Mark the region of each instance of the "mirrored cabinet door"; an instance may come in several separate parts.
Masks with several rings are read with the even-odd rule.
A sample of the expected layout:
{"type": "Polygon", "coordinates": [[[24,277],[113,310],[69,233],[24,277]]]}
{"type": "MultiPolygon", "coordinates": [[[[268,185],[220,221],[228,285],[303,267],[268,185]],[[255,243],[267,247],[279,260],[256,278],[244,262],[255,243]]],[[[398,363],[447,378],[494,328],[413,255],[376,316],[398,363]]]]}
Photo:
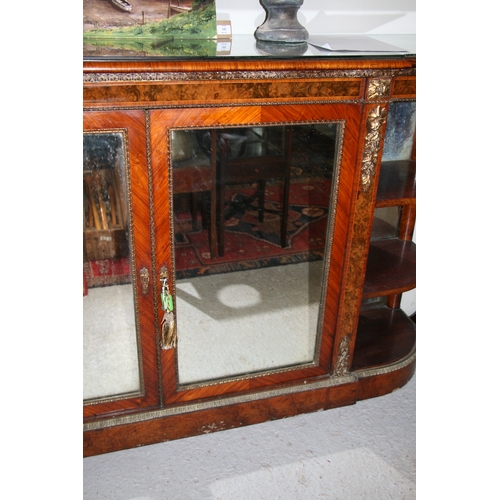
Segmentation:
{"type": "Polygon", "coordinates": [[[224,108],[189,110],[155,110],[151,114],[155,215],[159,217],[156,234],[158,266],[164,270],[171,303],[169,314],[175,324],[175,335],[163,337],[163,354],[165,401],[182,401],[264,387],[301,378],[326,376],[331,368],[332,349],[346,238],[345,216],[349,211],[355,159],[344,151],[345,140],[357,135],[359,115],[357,106],[290,106],[279,107],[224,108]]]}
{"type": "Polygon", "coordinates": [[[128,186],[125,150],[127,144],[124,132],[85,132],[83,138],[84,261],[84,292],[83,309],[84,331],[84,380],[83,395],[84,401],[90,401],[123,396],[129,394],[141,394],[141,371],[139,363],[139,349],[134,309],[135,293],[131,270],[131,248],[128,186]]]}
{"type": "Polygon", "coordinates": [[[156,404],[158,399],[158,380],[156,367],[145,361],[147,354],[156,349],[154,323],[147,311],[153,309],[149,200],[149,191],[138,192],[134,186],[147,185],[148,174],[145,162],[145,126],[143,112],[87,112],[84,116],[82,188],[83,192],[83,386],[84,414],[89,417],[103,411],[121,411],[156,404]]]}

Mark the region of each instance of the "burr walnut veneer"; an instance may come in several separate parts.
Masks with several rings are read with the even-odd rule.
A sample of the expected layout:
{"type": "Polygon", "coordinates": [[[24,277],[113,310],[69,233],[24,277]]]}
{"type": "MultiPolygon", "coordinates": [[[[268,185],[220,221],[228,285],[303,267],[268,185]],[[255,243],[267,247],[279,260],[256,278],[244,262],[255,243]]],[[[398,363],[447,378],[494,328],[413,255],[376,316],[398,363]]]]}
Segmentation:
{"type": "MultiPolygon", "coordinates": [[[[415,287],[415,246],[411,240],[415,221],[415,136],[406,107],[413,111],[416,97],[416,60],[400,54],[382,57],[200,58],[113,60],[88,60],[84,62],[84,135],[118,139],[124,177],[95,195],[86,190],[87,231],[98,231],[99,204],[110,200],[109,225],[120,207],[114,199],[122,181],[120,219],[127,228],[129,277],[122,280],[120,291],[131,286],[130,312],[136,333],[137,383],[117,394],[89,396],[84,402],[84,455],[89,456],[353,404],[358,400],[385,395],[406,384],[415,371],[415,324],[400,307],[401,294],[415,287]],[[328,174],[317,174],[328,179],[329,206],[322,237],[326,239],[320,258],[323,267],[318,281],[317,332],[309,358],[225,375],[182,381],[182,318],[176,318],[178,337],[165,338],[161,322],[166,312],[162,299],[170,293],[177,308],[185,294],[176,275],[175,246],[179,244],[174,233],[178,224],[190,225],[191,218],[181,219],[183,199],[173,187],[173,130],[188,131],[204,155],[204,169],[213,168],[214,184],[222,168],[216,142],[232,130],[274,133],[279,154],[281,132],[293,127],[295,140],[305,136],[304,146],[292,152],[292,173],[297,175],[290,188],[290,207],[295,186],[299,186],[314,154],[328,159],[328,174]],[[332,146],[316,152],[307,149],[313,139],[332,146]],[[409,154],[391,154],[389,148],[396,148],[405,141],[409,154]],[[211,141],[204,150],[203,133],[210,130],[211,141]],[[384,214],[395,213],[395,221],[384,214]],[[302,163],[294,167],[300,156],[302,163]]],[[[194,215],[200,206],[205,228],[211,225],[211,251],[205,259],[222,259],[215,251],[217,209],[228,208],[229,200],[210,187],[177,191],[194,192],[194,215]]],[[[98,152],[89,161],[88,177],[108,157],[98,152]]],[[[89,268],[97,262],[118,265],[122,256],[111,249],[108,260],[87,261],[89,268]]],[[[230,245],[232,234],[225,225],[225,236],[218,244],[230,245]]],[[[271,179],[264,189],[280,188],[280,179],[271,179]]],[[[192,338],[201,340],[205,326],[201,323],[192,338]]],[[[309,229],[316,211],[307,210],[309,229]]],[[[238,155],[251,154],[238,149],[232,162],[236,165],[238,155]]],[[[279,242],[271,247],[278,253],[285,247],[279,242]]],[[[111,245],[111,238],[96,232],[102,240],[111,245]]],[[[202,158],[199,151],[185,161],[202,158]]],[[[112,282],[95,279],[95,286],[112,282]]],[[[282,341],[283,349],[296,341],[282,341]]],[[[236,274],[228,273],[222,279],[233,279],[236,274]]],[[[225,364],[214,356],[213,364],[225,364]]],[[[88,281],[86,301],[91,297],[88,281]]],[[[292,318],[302,316],[297,308],[292,318]]],[[[189,183],[189,172],[183,182],[189,183]]]]}

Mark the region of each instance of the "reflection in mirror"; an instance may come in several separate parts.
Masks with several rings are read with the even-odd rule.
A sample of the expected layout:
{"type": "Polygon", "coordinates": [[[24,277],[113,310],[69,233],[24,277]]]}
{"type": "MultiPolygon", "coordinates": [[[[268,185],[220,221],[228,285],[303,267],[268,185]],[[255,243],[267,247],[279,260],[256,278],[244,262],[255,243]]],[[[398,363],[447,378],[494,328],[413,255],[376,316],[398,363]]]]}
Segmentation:
{"type": "Polygon", "coordinates": [[[414,102],[392,102],[389,107],[383,150],[382,161],[407,160],[411,158],[413,144],[413,140],[416,127],[416,103],[414,102]]]}
{"type": "Polygon", "coordinates": [[[391,206],[389,207],[381,207],[374,210],[373,226],[372,227],[371,240],[385,239],[390,238],[397,238],[398,236],[401,206],[391,206]]]}
{"type": "Polygon", "coordinates": [[[338,179],[338,150],[340,125],[333,122],[295,125],[239,127],[223,129],[171,130],[171,162],[176,279],[175,287],[178,334],[177,358],[179,383],[184,385],[206,383],[217,380],[291,369],[316,362],[320,335],[324,264],[328,238],[333,225],[338,179]]]}
{"type": "Polygon", "coordinates": [[[361,306],[361,310],[364,311],[371,309],[379,309],[382,307],[387,306],[387,296],[380,296],[378,297],[366,298],[362,299],[361,306]]]}
{"type": "Polygon", "coordinates": [[[92,401],[140,391],[140,376],[134,308],[134,296],[131,273],[128,203],[124,138],[122,133],[87,133],[83,137],[83,280],[83,354],[84,360],[83,395],[84,401],[92,401]]]}

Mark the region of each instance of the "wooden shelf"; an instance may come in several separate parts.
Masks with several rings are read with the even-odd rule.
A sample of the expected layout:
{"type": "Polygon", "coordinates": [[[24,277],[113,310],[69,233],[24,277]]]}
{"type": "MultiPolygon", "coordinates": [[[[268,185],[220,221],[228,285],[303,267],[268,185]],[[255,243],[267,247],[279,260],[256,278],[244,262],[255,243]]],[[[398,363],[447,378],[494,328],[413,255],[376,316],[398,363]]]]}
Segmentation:
{"type": "Polygon", "coordinates": [[[416,245],[410,241],[404,241],[397,238],[373,241],[370,245],[363,294],[363,298],[391,295],[404,292],[415,288],[416,284],[416,245]]]}
{"type": "Polygon", "coordinates": [[[416,170],[416,161],[410,160],[402,160],[400,161],[386,161],[381,163],[381,167],[377,193],[376,208],[392,206],[396,206],[414,203],[416,199],[416,182],[415,178],[416,170]]]}
{"type": "Polygon", "coordinates": [[[409,354],[412,350],[416,341],[416,325],[401,309],[392,309],[385,306],[360,311],[359,321],[353,358],[352,371],[383,366],[396,362],[409,354]]]}

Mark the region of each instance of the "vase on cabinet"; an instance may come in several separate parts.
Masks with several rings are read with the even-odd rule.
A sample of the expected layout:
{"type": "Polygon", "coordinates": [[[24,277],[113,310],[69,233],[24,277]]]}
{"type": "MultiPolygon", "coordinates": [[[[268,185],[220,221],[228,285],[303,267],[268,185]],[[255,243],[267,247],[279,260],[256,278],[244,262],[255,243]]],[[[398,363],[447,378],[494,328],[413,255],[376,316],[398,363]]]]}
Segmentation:
{"type": "Polygon", "coordinates": [[[309,35],[308,31],[300,24],[297,18],[298,11],[303,3],[303,0],[260,0],[267,14],[265,22],[256,29],[255,36],[258,40],[270,42],[301,43],[308,39],[309,35]]]}

